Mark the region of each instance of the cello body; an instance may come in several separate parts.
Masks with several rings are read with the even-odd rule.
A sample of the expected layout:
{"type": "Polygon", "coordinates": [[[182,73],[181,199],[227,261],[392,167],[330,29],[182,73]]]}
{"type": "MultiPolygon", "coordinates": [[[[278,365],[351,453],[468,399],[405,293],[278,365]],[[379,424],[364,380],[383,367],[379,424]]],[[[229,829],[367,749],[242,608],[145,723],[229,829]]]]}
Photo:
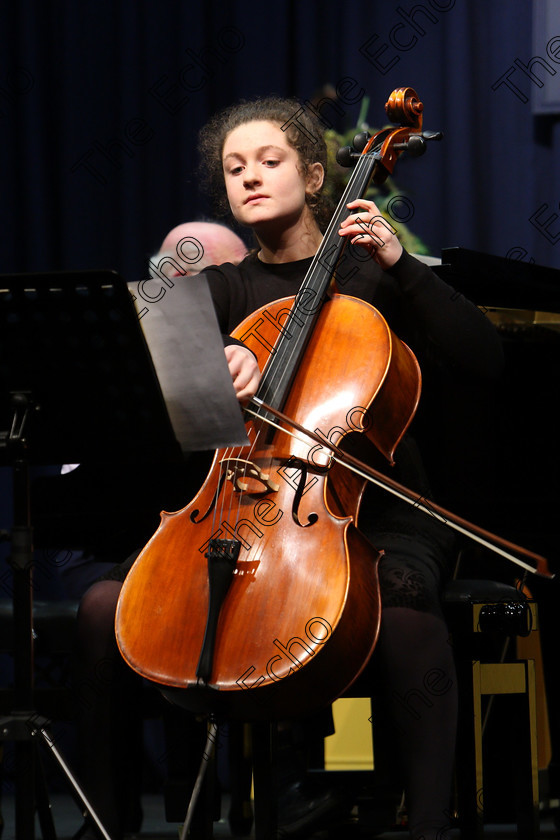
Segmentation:
{"type": "MultiPolygon", "coordinates": [[[[124,582],[116,617],[117,642],[125,660],[137,673],[156,682],[168,697],[195,712],[213,711],[231,718],[270,719],[305,714],[330,703],[348,688],[367,664],[378,637],[381,605],[377,577],[378,553],[356,528],[364,481],[332,463],[329,451],[310,441],[300,440],[257,419],[247,421],[249,446],[217,451],[207,480],[195,499],[181,511],[162,514],[160,527],[139,556],[124,582]],[[211,540],[235,540],[239,552],[217,621],[211,664],[204,680],[197,673],[209,610],[209,548],[211,540]]],[[[349,434],[361,432],[391,461],[395,447],[413,417],[420,394],[420,377],[416,359],[407,347],[395,337],[378,311],[361,300],[335,294],[322,308],[305,352],[305,363],[297,368],[283,410],[303,425],[338,444],[349,434]]],[[[232,333],[256,354],[262,369],[273,363],[278,343],[286,339],[284,326],[295,299],[283,299],[255,312],[232,333]]]]}

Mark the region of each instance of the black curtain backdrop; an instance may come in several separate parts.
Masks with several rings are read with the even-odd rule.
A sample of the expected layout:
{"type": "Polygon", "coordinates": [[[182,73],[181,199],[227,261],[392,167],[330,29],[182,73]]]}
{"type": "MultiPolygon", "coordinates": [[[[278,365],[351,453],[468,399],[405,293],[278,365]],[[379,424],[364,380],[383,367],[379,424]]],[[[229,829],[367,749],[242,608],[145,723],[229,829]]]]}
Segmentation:
{"type": "Polygon", "coordinates": [[[273,93],[308,99],[326,83],[339,87],[338,113],[326,103],[322,115],[340,130],[355,125],[364,94],[370,98],[368,122],[377,128],[385,122],[383,104],[395,86],[415,86],[425,106],[425,128],[443,130],[446,138],[419,160],[402,159],[396,172],[397,185],[409,197],[410,226],[438,256],[442,247],[457,245],[560,268],[560,125],[556,116],[534,117],[531,108],[532,90],[550,83],[560,68],[560,53],[543,41],[536,53],[532,41],[532,3],[527,0],[455,0],[322,2],[185,2],[160,0],[2,0],[0,58],[1,216],[0,273],[89,268],[114,268],[130,282],[145,276],[147,259],[173,225],[213,213],[196,188],[196,134],[212,112],[240,98],[273,93]]]}

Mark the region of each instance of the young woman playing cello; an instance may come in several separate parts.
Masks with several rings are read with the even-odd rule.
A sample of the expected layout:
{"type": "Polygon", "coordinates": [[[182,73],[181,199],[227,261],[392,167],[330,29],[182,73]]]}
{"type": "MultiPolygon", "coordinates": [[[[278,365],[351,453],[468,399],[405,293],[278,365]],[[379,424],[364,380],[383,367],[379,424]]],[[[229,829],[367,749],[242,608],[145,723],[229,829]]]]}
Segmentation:
{"type": "MultiPolygon", "coordinates": [[[[380,699],[380,714],[391,726],[393,750],[406,796],[410,835],[415,840],[442,840],[447,835],[456,723],[456,683],[452,653],[440,604],[440,593],[455,542],[445,527],[411,507],[371,489],[362,504],[359,525],[376,549],[385,551],[379,565],[382,606],[381,632],[375,653],[380,699]],[[438,692],[419,700],[427,673],[438,673],[438,692]]],[[[257,249],[237,266],[226,264],[205,270],[222,332],[227,336],[246,316],[271,301],[296,294],[321,240],[328,212],[321,194],[326,171],[326,150],[319,122],[295,101],[270,98],[237,105],[218,115],[202,130],[200,144],[203,173],[214,196],[224,198],[238,223],[253,230],[257,249]]],[[[350,243],[347,252],[360,271],[348,273],[342,292],[375,305],[394,332],[411,347],[423,367],[432,364],[449,366],[459,375],[487,377],[498,375],[502,364],[501,347],[494,329],[477,308],[439,279],[430,269],[406,253],[372,201],[360,199],[348,204],[349,214],[338,233],[350,243]]],[[[238,400],[245,401],[255,394],[261,377],[254,355],[239,342],[226,339],[225,352],[238,400]]],[[[431,493],[416,445],[407,434],[399,446],[393,476],[425,498],[431,493]]],[[[113,615],[119,588],[127,569],[126,562],[107,580],[100,581],[86,594],[81,610],[82,622],[103,602],[105,614],[113,615]]]]}

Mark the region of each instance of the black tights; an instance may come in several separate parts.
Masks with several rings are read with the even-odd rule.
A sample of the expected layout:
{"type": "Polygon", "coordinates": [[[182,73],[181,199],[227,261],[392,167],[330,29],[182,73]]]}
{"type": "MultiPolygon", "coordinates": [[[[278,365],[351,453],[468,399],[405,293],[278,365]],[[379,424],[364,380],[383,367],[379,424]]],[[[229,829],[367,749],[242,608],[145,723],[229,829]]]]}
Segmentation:
{"type": "MultiPolygon", "coordinates": [[[[445,623],[439,614],[398,606],[388,606],[383,609],[381,631],[375,654],[380,690],[376,703],[382,725],[376,732],[376,746],[383,762],[405,790],[411,837],[415,840],[444,840],[449,822],[449,810],[455,739],[457,692],[452,652],[445,623]]],[[[79,748],[82,761],[81,776],[86,793],[111,837],[120,838],[126,829],[137,828],[139,780],[134,776],[141,763],[141,720],[138,712],[139,678],[121,661],[114,635],[115,610],[122,583],[112,580],[102,580],[91,587],[82,599],[79,615],[78,689],[80,698],[79,748]]]]}
{"type": "Polygon", "coordinates": [[[415,840],[444,840],[448,835],[457,715],[457,682],[452,648],[441,608],[442,562],[453,554],[454,540],[448,531],[434,526],[430,535],[424,539],[416,532],[418,523],[414,522],[408,535],[405,518],[400,522],[405,533],[373,534],[372,543],[386,551],[379,564],[379,578],[383,604],[380,635],[373,662],[378,674],[376,684],[381,687],[374,702],[374,749],[387,773],[404,788],[411,837],[415,840]],[[376,728],[376,717],[381,725],[376,728]]]}
{"type": "Polygon", "coordinates": [[[376,651],[376,683],[381,688],[374,702],[374,750],[381,766],[381,774],[388,776],[391,782],[404,788],[411,837],[415,840],[445,840],[450,823],[450,802],[455,744],[457,689],[453,658],[446,625],[442,618],[432,614],[402,607],[388,607],[382,611],[381,631],[376,651]],[[375,725],[378,712],[380,727],[375,725]]]}

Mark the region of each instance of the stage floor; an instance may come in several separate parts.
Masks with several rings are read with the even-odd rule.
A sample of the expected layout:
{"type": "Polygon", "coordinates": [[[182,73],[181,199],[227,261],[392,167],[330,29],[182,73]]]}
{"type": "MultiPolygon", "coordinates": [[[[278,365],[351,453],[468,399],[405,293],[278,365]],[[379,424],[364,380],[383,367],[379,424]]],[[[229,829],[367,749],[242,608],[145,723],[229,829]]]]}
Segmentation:
{"type": "MultiPolygon", "coordinates": [[[[139,840],[176,840],[180,834],[180,826],[175,823],[168,823],[165,819],[162,796],[156,795],[144,795],[143,800],[144,819],[142,831],[133,836],[139,840]]],[[[83,823],[79,809],[71,797],[63,794],[56,794],[51,797],[51,805],[56,833],[58,840],[70,840],[83,823]]],[[[2,798],[2,812],[5,822],[1,840],[15,840],[14,809],[13,796],[4,794],[2,798]]],[[[485,828],[485,838],[494,838],[494,840],[508,840],[519,837],[515,825],[488,824],[485,828]]],[[[371,837],[371,834],[362,834],[350,827],[336,831],[331,831],[330,836],[324,831],[312,836],[318,840],[330,840],[334,837],[361,838],[371,837]]],[[[553,820],[549,815],[543,815],[541,822],[541,839],[560,837],[559,831],[555,828],[553,820]]],[[[233,838],[226,818],[214,824],[214,838],[233,838]]],[[[376,836],[376,840],[404,840],[407,836],[406,831],[391,831],[376,836]]],[[[37,822],[36,838],[40,840],[41,832],[37,822]]],[[[451,838],[459,838],[459,831],[452,831],[451,838]]],[[[227,802],[223,812],[227,814],[227,802]]],[[[253,831],[248,839],[255,837],[253,831]]]]}

